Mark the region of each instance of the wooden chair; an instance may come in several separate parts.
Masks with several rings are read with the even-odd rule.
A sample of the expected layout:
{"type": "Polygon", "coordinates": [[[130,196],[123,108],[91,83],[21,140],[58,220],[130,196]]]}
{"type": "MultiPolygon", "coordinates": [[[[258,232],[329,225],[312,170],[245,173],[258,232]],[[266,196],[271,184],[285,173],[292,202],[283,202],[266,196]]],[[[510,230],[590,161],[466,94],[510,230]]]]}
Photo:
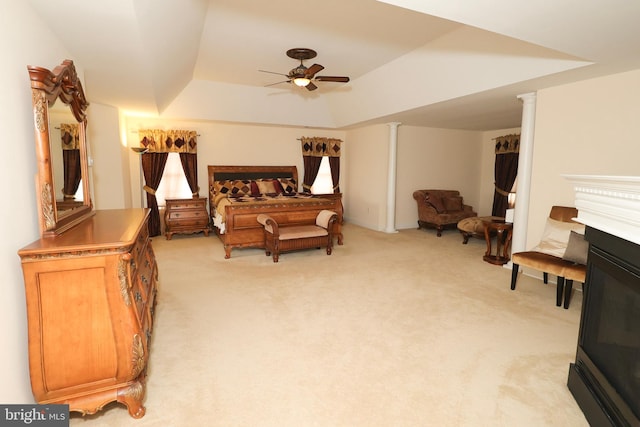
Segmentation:
{"type": "Polygon", "coordinates": [[[564,309],[569,307],[573,281],[578,281],[584,283],[586,275],[586,266],[565,259],[561,256],[568,244],[568,236],[572,227],[578,229],[584,226],[572,220],[578,215],[577,209],[572,207],[553,206],[549,215],[550,219],[566,224],[567,241],[554,240],[555,254],[544,252],[544,241],[530,251],[520,252],[512,254],[511,259],[513,263],[511,281],[511,289],[515,290],[519,266],[528,267],[543,272],[543,281],[547,285],[549,273],[557,276],[556,305],[561,306],[564,298],[564,309]]]}
{"type": "Polygon", "coordinates": [[[288,251],[304,249],[326,247],[326,254],[331,256],[333,243],[333,233],[334,225],[338,217],[337,213],[329,210],[322,210],[318,214],[314,225],[293,225],[281,226],[270,216],[266,214],[261,214],[257,216],[258,222],[263,225],[265,241],[265,251],[267,256],[273,255],[273,263],[278,262],[280,253],[288,251]]]}

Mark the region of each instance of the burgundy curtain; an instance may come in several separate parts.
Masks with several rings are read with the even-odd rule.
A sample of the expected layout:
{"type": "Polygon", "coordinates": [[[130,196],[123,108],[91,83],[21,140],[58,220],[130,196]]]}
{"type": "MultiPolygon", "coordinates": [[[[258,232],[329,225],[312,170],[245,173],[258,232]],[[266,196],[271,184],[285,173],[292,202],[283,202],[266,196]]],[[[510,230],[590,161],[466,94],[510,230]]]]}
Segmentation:
{"type": "Polygon", "coordinates": [[[150,236],[157,236],[161,234],[161,225],[159,211],[155,193],[160,183],[168,156],[167,152],[150,152],[142,154],[142,167],[145,180],[145,184],[144,188],[147,196],[147,206],[151,209],[148,227],[150,236]]]}
{"type": "Polygon", "coordinates": [[[340,157],[329,157],[329,164],[330,166],[333,185],[333,193],[340,193],[339,183],[340,171],[340,157]]]}
{"type": "Polygon", "coordinates": [[[80,150],[78,149],[64,149],[63,152],[63,164],[64,174],[63,193],[64,199],[73,199],[78,190],[81,179],[80,150]]]}
{"type": "Polygon", "coordinates": [[[191,190],[193,198],[199,197],[199,190],[197,172],[197,154],[194,154],[181,152],[179,153],[183,170],[189,186],[191,190]]]}
{"type": "Polygon", "coordinates": [[[311,193],[311,188],[318,174],[322,159],[322,157],[310,156],[303,156],[304,172],[303,188],[303,192],[311,193]]]}
{"type": "Polygon", "coordinates": [[[494,216],[504,217],[508,206],[508,196],[513,186],[517,176],[520,135],[509,135],[496,138],[496,152],[494,172],[495,182],[495,188],[492,212],[494,216]]]}

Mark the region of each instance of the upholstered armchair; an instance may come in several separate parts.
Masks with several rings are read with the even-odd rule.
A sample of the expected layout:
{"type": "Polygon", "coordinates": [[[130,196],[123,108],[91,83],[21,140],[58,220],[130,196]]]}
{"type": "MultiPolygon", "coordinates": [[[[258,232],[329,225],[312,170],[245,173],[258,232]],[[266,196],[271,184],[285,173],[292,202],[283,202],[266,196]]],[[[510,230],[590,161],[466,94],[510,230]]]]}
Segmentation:
{"type": "Polygon", "coordinates": [[[443,229],[448,228],[455,228],[458,222],[463,219],[477,216],[472,207],[463,203],[463,198],[457,190],[417,190],[412,194],[418,205],[418,228],[435,228],[437,231],[437,237],[441,236],[443,229]]]}

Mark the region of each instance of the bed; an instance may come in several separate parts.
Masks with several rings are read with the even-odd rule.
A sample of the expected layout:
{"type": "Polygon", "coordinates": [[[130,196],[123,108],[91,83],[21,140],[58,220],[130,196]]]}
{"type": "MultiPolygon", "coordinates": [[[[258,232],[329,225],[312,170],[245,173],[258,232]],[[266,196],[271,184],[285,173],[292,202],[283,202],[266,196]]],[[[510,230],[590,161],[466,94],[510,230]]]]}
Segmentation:
{"type": "Polygon", "coordinates": [[[312,195],[298,192],[299,183],[296,166],[222,166],[208,165],[209,194],[209,211],[214,231],[223,243],[227,260],[231,255],[233,248],[265,247],[263,227],[257,221],[258,214],[265,213],[272,217],[279,223],[290,225],[313,224],[319,211],[326,209],[334,211],[338,214],[338,219],[335,223],[333,233],[337,238],[339,246],[343,244],[343,236],[341,231],[343,219],[343,211],[341,194],[312,195]]]}

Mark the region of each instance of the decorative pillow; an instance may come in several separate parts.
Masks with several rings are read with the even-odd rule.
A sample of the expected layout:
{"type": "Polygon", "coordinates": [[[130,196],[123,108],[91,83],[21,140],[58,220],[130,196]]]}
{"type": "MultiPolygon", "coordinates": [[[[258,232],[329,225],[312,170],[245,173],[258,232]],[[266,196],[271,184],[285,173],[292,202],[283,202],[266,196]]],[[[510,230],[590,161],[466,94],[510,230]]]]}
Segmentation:
{"type": "Polygon", "coordinates": [[[256,183],[258,187],[261,194],[275,194],[276,190],[274,185],[273,180],[257,180],[256,183]]]}
{"type": "Polygon", "coordinates": [[[564,222],[552,219],[553,218],[547,218],[547,220],[542,238],[539,244],[531,250],[550,254],[562,259],[565,252],[569,240],[570,232],[575,231],[583,235],[585,227],[583,224],[572,222],[564,222]]]}
{"type": "Polygon", "coordinates": [[[425,199],[427,203],[431,204],[438,213],[442,213],[447,211],[446,210],[441,198],[433,195],[427,195],[425,199]]]}
{"type": "Polygon", "coordinates": [[[285,193],[293,193],[297,192],[297,185],[296,181],[292,178],[280,178],[278,179],[283,189],[284,194],[285,193]]]}
{"type": "Polygon", "coordinates": [[[585,240],[584,235],[571,230],[567,247],[563,256],[563,259],[569,261],[579,264],[586,265],[587,263],[587,258],[589,247],[589,243],[585,240]]]}
{"type": "Polygon", "coordinates": [[[284,190],[281,184],[277,179],[273,179],[273,184],[277,194],[281,194],[284,193],[284,190]]]}
{"type": "Polygon", "coordinates": [[[249,180],[223,180],[214,182],[214,188],[217,194],[223,194],[241,196],[250,194],[251,190],[249,180]]]}
{"type": "Polygon", "coordinates": [[[443,202],[446,212],[453,212],[462,211],[463,209],[462,197],[447,197],[443,199],[443,202]]]}
{"type": "Polygon", "coordinates": [[[223,190],[225,182],[227,181],[215,181],[212,187],[214,194],[223,194],[228,192],[228,188],[225,190],[223,190]]]}
{"type": "Polygon", "coordinates": [[[260,190],[256,182],[255,181],[251,181],[250,185],[251,191],[251,196],[255,197],[259,197],[261,195],[260,190]]]}

